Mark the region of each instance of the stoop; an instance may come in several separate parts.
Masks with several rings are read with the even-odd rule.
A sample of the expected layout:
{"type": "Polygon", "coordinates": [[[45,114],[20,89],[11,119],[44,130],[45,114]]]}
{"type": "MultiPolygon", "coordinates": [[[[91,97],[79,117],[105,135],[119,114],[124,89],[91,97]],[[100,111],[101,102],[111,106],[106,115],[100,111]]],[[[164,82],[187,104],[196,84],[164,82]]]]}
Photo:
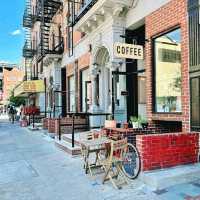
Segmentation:
{"type": "Polygon", "coordinates": [[[185,165],[184,165],[166,169],[150,171],[151,172],[142,172],[139,177],[139,178],[142,182],[148,186],[153,190],[161,190],[169,187],[174,185],[186,183],[195,181],[200,179],[200,163],[195,164],[185,165]]]}
{"type": "Polygon", "coordinates": [[[58,139],[55,139],[55,145],[64,151],[73,156],[77,156],[81,154],[81,150],[80,146],[79,146],[75,144],[75,147],[73,148],[71,143],[67,142],[63,140],[59,141],[58,139]]]}

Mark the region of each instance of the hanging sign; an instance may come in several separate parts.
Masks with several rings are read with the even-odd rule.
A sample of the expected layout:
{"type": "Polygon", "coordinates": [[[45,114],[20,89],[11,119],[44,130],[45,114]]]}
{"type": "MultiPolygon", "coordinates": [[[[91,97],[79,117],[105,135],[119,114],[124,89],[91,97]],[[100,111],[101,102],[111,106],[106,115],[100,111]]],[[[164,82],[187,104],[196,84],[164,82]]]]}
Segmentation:
{"type": "Polygon", "coordinates": [[[129,95],[128,91],[121,91],[121,96],[129,96],[129,95]]]}
{"type": "Polygon", "coordinates": [[[144,59],[144,57],[143,46],[139,45],[130,44],[122,43],[115,43],[114,46],[114,55],[119,58],[123,58],[136,59],[144,59]]]}

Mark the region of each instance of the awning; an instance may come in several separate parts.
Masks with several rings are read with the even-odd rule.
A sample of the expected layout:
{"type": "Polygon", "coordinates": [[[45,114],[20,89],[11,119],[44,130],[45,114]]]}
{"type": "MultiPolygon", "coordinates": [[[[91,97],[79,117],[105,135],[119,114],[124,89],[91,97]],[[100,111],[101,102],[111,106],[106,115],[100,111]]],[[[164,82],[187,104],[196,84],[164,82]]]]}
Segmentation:
{"type": "Polygon", "coordinates": [[[14,89],[14,94],[15,98],[17,96],[28,96],[29,94],[36,93],[40,93],[45,92],[45,88],[44,81],[42,80],[35,80],[33,81],[25,81],[23,82],[14,89]]]}

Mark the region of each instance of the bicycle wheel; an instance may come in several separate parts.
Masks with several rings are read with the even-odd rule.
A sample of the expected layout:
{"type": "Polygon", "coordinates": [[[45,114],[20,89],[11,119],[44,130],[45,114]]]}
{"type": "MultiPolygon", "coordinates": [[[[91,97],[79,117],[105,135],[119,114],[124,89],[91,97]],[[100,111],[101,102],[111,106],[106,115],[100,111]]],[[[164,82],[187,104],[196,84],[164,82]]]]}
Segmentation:
{"type": "Polygon", "coordinates": [[[125,153],[123,162],[122,169],[124,173],[128,178],[133,179],[137,178],[137,177],[139,174],[141,165],[140,160],[139,153],[136,147],[133,145],[129,143],[128,144],[127,151],[125,153]]]}

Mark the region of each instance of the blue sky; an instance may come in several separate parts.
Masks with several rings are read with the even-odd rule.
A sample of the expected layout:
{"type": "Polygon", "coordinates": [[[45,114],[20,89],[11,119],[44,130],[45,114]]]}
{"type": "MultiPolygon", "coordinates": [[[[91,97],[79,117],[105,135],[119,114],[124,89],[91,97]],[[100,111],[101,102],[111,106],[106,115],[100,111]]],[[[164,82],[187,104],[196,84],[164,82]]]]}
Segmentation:
{"type": "Polygon", "coordinates": [[[23,41],[24,41],[23,36],[22,22],[24,6],[24,2],[25,0],[8,0],[4,1],[1,1],[0,12],[0,62],[5,61],[13,63],[20,63],[22,57],[22,53],[23,41]]]}

